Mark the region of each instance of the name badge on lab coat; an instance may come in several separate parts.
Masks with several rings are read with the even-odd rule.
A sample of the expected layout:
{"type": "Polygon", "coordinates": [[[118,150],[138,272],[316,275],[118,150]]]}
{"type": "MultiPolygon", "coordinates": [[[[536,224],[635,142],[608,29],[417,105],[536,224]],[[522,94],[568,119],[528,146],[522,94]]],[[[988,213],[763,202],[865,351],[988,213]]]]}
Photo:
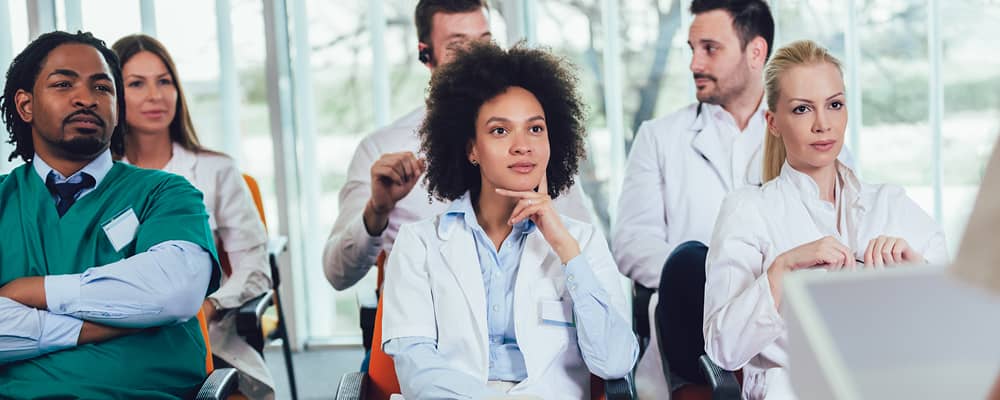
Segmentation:
{"type": "Polygon", "coordinates": [[[575,326],[574,316],[572,308],[572,304],[570,301],[550,300],[544,300],[540,302],[540,312],[542,321],[547,324],[571,327],[575,326]]]}
{"type": "Polygon", "coordinates": [[[137,217],[132,208],[129,208],[111,220],[102,227],[106,235],[116,252],[120,251],[134,239],[139,225],[137,217]]]}

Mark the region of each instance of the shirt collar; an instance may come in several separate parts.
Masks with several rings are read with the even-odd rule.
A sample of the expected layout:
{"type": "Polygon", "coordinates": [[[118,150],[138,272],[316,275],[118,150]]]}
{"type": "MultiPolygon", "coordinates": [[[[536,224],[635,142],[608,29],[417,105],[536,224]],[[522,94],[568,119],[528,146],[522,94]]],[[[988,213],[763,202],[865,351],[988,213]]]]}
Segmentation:
{"type": "Polygon", "coordinates": [[[98,187],[113,166],[113,161],[111,155],[110,149],[107,149],[80,170],[69,177],[64,177],[57,171],[56,171],[48,164],[35,152],[32,164],[36,172],[44,183],[51,171],[56,175],[57,181],[66,181],[85,172],[94,178],[96,183],[94,187],[98,187]]]}
{"type": "MultiPolygon", "coordinates": [[[[471,195],[468,191],[461,197],[451,202],[448,208],[439,220],[438,233],[440,237],[445,237],[453,224],[458,221],[463,221],[467,227],[471,230],[477,229],[482,230],[478,222],[471,200],[471,195]]],[[[532,233],[535,229],[535,224],[529,219],[525,219],[514,226],[512,234],[519,233],[527,234],[532,233]]]]}

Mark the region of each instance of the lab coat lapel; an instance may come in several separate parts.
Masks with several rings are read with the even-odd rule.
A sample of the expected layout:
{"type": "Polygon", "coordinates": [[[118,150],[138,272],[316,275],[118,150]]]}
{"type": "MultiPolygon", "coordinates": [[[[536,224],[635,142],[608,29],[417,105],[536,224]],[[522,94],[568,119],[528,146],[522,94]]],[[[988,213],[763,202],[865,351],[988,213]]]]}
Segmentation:
{"type": "Polygon", "coordinates": [[[714,130],[718,128],[710,124],[707,115],[710,111],[706,109],[704,105],[700,105],[702,110],[693,123],[691,129],[695,131],[692,145],[697,152],[707,161],[718,177],[723,183],[728,191],[733,189],[729,171],[724,171],[719,161],[724,157],[730,156],[722,153],[722,147],[717,134],[714,130]]]}
{"type": "Polygon", "coordinates": [[[444,240],[440,250],[443,262],[448,266],[464,294],[471,313],[474,315],[479,335],[484,341],[487,337],[486,324],[486,304],[484,284],[476,250],[476,246],[472,233],[462,224],[455,223],[451,228],[451,232],[444,240]]]}
{"type": "Polygon", "coordinates": [[[543,262],[550,253],[551,248],[537,228],[526,237],[523,250],[518,269],[515,287],[515,323],[515,333],[525,359],[528,377],[520,386],[532,385],[534,380],[538,378],[551,361],[551,352],[543,348],[546,344],[537,342],[537,337],[532,331],[536,329],[539,310],[537,300],[533,294],[534,285],[546,276],[543,266],[543,262]]]}

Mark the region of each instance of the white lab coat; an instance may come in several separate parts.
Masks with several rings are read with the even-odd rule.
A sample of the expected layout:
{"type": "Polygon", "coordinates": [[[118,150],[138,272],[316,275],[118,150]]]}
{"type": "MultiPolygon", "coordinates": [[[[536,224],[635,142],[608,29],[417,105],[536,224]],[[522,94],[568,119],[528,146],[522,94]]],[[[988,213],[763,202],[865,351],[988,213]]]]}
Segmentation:
{"type": "MultiPolygon", "coordinates": [[[[326,277],[336,289],[342,290],[351,286],[365,276],[381,251],[390,252],[400,226],[438,215],[447,210],[449,204],[430,197],[422,175],[419,181],[409,194],[399,201],[390,213],[388,225],[379,237],[369,235],[363,223],[363,212],[371,194],[370,168],[383,154],[407,151],[417,154],[421,148],[418,131],[426,110],[422,107],[396,120],[390,125],[369,135],[358,146],[348,169],[347,181],[339,192],[339,214],[324,248],[323,266],[326,277]]],[[[578,185],[574,185],[555,200],[556,209],[561,213],[583,221],[594,222],[591,202],[578,185]]]]}
{"type": "MultiPolygon", "coordinates": [[[[441,216],[402,226],[387,263],[383,295],[382,344],[396,338],[411,337],[436,338],[438,351],[455,369],[472,375],[487,383],[489,370],[489,349],[485,291],[473,234],[465,224],[455,223],[440,227],[441,216]]],[[[566,291],[566,278],[561,261],[537,229],[526,236],[514,290],[514,322],[517,339],[525,361],[528,377],[508,391],[509,395],[531,395],[546,399],[589,399],[589,372],[577,343],[576,328],[542,323],[539,307],[543,302],[561,300],[568,309],[572,307],[572,299],[566,291]]],[[[626,300],[619,284],[620,277],[602,233],[591,225],[563,216],[564,225],[578,242],[598,281],[608,294],[614,310],[626,317],[626,300]]]]}
{"type": "Polygon", "coordinates": [[[901,237],[930,263],[943,264],[948,260],[943,232],[938,224],[897,186],[864,184],[859,181],[851,169],[838,162],[838,168],[844,184],[839,193],[842,212],[838,215],[833,204],[820,200],[818,187],[809,176],[795,170],[786,163],[778,177],[760,188],[750,188],[731,193],[724,201],[708,252],[704,328],[706,353],[723,368],[730,370],[744,369],[743,398],[768,399],[792,398],[788,383],[787,333],[780,311],[775,306],[766,272],[777,256],[803,244],[832,235],[852,250],[857,259],[863,260],[868,241],[880,235],[901,237]],[[837,228],[838,218],[843,229],[841,234],[837,228]]]}
{"type": "MultiPolygon", "coordinates": [[[[700,114],[696,103],[669,115],[643,123],[636,136],[629,155],[613,233],[612,249],[621,272],[633,280],[649,288],[657,288],[664,263],[676,246],[687,241],[695,240],[708,244],[717,214],[725,195],[732,190],[761,183],[762,148],[766,125],[764,117],[764,101],[751,118],[745,130],[741,132],[730,114],[718,105],[702,104],[700,114]]],[[[639,398],[666,399],[668,391],[660,358],[654,327],[650,343],[638,365],[636,379],[639,398]]],[[[653,324],[657,298],[654,294],[649,309],[649,321],[653,324]]]]}
{"type": "MultiPolygon", "coordinates": [[[[192,153],[174,142],[171,159],[162,170],[182,176],[203,193],[211,230],[217,242],[223,245],[232,267],[232,275],[224,276],[220,288],[208,296],[217,300],[224,309],[231,310],[267,291],[271,286],[270,268],[267,252],[267,233],[240,171],[236,167],[232,159],[225,155],[211,152],[192,153]]],[[[209,335],[213,353],[240,370],[239,385],[240,391],[252,399],[266,399],[274,397],[272,376],[261,356],[236,333],[236,312],[225,312],[221,319],[209,322],[209,335]]]]}

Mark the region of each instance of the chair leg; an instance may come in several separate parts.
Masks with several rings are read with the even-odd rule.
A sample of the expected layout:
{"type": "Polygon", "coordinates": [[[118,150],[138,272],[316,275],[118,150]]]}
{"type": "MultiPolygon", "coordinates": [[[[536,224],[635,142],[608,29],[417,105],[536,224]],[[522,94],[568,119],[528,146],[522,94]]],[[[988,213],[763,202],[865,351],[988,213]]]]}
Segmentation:
{"type": "Polygon", "coordinates": [[[277,329],[282,341],[282,349],[284,356],[286,369],[288,376],[292,400],[297,400],[297,387],[295,379],[291,349],[283,311],[279,298],[278,289],[276,286],[274,289],[275,295],[275,303],[278,320],[278,325],[277,329]]]}

